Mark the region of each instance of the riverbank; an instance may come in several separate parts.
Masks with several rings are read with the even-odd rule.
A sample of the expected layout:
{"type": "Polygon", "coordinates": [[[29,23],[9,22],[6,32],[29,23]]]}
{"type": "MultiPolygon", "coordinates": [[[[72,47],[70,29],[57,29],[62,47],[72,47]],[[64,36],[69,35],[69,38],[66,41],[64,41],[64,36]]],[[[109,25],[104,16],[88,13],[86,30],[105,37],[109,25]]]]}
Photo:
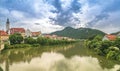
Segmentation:
{"type": "MultiPolygon", "coordinates": [[[[61,46],[73,44],[79,42],[77,41],[68,41],[70,42],[66,41],[68,42],[64,41],[60,41],[63,43],[59,43],[55,44],[56,43],[52,44],[43,44],[45,45],[37,44],[26,44],[28,43],[24,44],[26,43],[19,44],[9,45],[10,44],[5,44],[5,46],[4,50],[9,49],[24,48],[33,48],[38,47],[39,48],[44,47],[51,46],[55,47],[53,46],[61,46]],[[65,42],[66,42],[66,43],[65,44],[65,42]]],[[[52,43],[53,43],[53,42],[52,41],[52,43]]]]}
{"type": "Polygon", "coordinates": [[[106,57],[106,59],[110,59],[120,61],[120,38],[115,39],[117,40],[112,41],[106,40],[104,42],[100,36],[96,36],[94,39],[90,40],[86,40],[85,42],[85,46],[90,49],[94,50],[98,55],[106,57]]]}
{"type": "Polygon", "coordinates": [[[4,48],[4,44],[2,44],[4,43],[0,44],[0,53],[4,48]]]}
{"type": "MultiPolygon", "coordinates": [[[[24,38],[21,38],[17,39],[19,38],[10,37],[10,44],[8,43],[5,44],[5,49],[9,49],[20,48],[32,47],[36,47],[47,46],[62,45],[71,44],[76,42],[78,41],[71,39],[73,40],[63,39],[52,39],[44,37],[39,37],[35,39],[31,37],[29,37],[22,39],[24,38]],[[13,41],[14,40],[16,41],[13,41]]],[[[21,36],[18,34],[13,34],[16,36],[21,36]]],[[[13,36],[13,35],[12,34],[12,36],[13,36]]]]}
{"type": "MultiPolygon", "coordinates": [[[[4,68],[5,64],[3,63],[7,62],[6,64],[10,65],[7,67],[6,68],[10,69],[9,71],[15,71],[16,71],[16,68],[18,67],[23,69],[22,71],[26,71],[26,68],[29,71],[30,68],[35,71],[37,69],[35,68],[38,66],[39,71],[40,67],[42,65],[42,68],[44,61],[48,66],[48,64],[52,66],[50,67],[54,67],[52,65],[54,64],[61,67],[58,68],[61,68],[63,71],[64,67],[66,69],[66,64],[69,64],[67,65],[69,68],[73,67],[70,65],[74,65],[79,67],[81,71],[81,65],[82,67],[84,66],[83,70],[84,69],[88,69],[92,71],[94,70],[90,68],[97,68],[99,65],[100,69],[101,69],[101,68],[106,70],[107,68],[107,71],[111,71],[111,69],[112,69],[117,65],[119,64],[116,64],[120,62],[116,62],[112,60],[106,59],[105,57],[96,55],[93,51],[89,49],[84,47],[83,44],[84,46],[83,42],[67,45],[62,45],[46,46],[27,48],[12,49],[6,50],[3,51],[0,56],[1,59],[0,60],[1,68],[2,66],[3,70],[5,70],[4,68]],[[59,62],[56,62],[56,60],[59,60],[59,62]],[[41,65],[39,65],[39,67],[38,65],[39,64],[42,64],[41,65]],[[37,65],[37,66],[36,67],[36,63],[37,63],[37,65]],[[55,63],[52,62],[55,61],[55,63]],[[18,66],[17,67],[15,67],[14,66],[18,66]],[[34,63],[31,62],[35,62],[35,63],[34,63]],[[62,68],[61,66],[62,63],[62,68]],[[47,52],[47,56],[46,54],[47,52]],[[97,66],[96,64],[97,62],[97,66]],[[34,65],[35,67],[33,67],[34,65]],[[34,60],[35,58],[35,61],[34,60]]],[[[98,67],[98,71],[105,71],[103,70],[99,70],[99,68],[98,67]]],[[[76,69],[76,68],[72,70],[71,71],[77,70],[76,69]]],[[[64,71],[69,71],[70,69],[67,70],[64,71]]],[[[60,70],[56,70],[54,71],[58,71],[60,70]]],[[[45,67],[46,69],[46,64],[45,67]]],[[[87,71],[89,70],[84,70],[87,71]]],[[[115,71],[117,70],[112,70],[115,71]]],[[[44,69],[43,71],[45,71],[44,69]]]]}

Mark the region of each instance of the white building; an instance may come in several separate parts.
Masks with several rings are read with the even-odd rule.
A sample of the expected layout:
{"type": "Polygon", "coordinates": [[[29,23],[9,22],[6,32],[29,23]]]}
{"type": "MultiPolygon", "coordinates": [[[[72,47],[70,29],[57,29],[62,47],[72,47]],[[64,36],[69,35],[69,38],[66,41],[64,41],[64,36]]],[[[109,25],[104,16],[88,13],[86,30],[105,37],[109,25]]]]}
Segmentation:
{"type": "Polygon", "coordinates": [[[25,32],[25,36],[27,37],[31,37],[32,35],[32,33],[28,28],[25,32]]]}

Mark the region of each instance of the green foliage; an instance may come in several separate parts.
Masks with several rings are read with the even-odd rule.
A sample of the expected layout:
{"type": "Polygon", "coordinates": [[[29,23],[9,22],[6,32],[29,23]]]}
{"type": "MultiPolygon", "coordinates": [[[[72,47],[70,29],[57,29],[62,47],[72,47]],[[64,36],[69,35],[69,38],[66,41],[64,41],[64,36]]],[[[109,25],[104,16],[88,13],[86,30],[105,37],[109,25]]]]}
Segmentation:
{"type": "Polygon", "coordinates": [[[116,54],[116,52],[114,51],[109,51],[106,58],[108,59],[109,58],[114,59],[116,54]]]}
{"type": "Polygon", "coordinates": [[[86,28],[82,28],[76,29],[69,27],[67,27],[61,31],[58,31],[50,34],[55,34],[56,35],[68,37],[76,39],[92,39],[95,37],[93,36],[99,35],[103,36],[106,34],[104,32],[94,29],[86,28]]]}
{"type": "Polygon", "coordinates": [[[0,71],[4,71],[3,70],[0,66],[0,71]]]}
{"type": "Polygon", "coordinates": [[[120,50],[120,38],[117,38],[114,43],[116,47],[118,47],[120,50]]]}
{"type": "Polygon", "coordinates": [[[29,38],[25,38],[24,41],[25,44],[36,44],[37,41],[31,37],[27,37],[29,38]]]}
{"type": "Polygon", "coordinates": [[[22,34],[16,33],[12,35],[11,34],[9,38],[10,42],[11,45],[15,44],[19,44],[23,41],[23,37],[20,35],[22,34]]]}
{"type": "Polygon", "coordinates": [[[87,47],[94,50],[100,55],[106,56],[107,59],[112,59],[120,61],[120,38],[118,38],[114,41],[110,41],[106,40],[107,41],[102,41],[101,37],[100,36],[96,36],[93,40],[86,40],[85,43],[86,47],[87,47]]]}
{"type": "Polygon", "coordinates": [[[8,45],[6,43],[5,48],[5,49],[9,49],[18,48],[22,48],[31,47],[31,45],[27,44],[20,44],[8,45]]]}
{"type": "Polygon", "coordinates": [[[38,37],[37,39],[37,43],[41,45],[45,45],[48,44],[49,40],[49,39],[42,37],[38,37]]]}
{"type": "MultiPolygon", "coordinates": [[[[63,39],[59,40],[55,39],[51,39],[44,37],[39,37],[36,39],[31,38],[33,37],[29,37],[24,39],[24,43],[20,44],[15,43],[17,44],[14,43],[16,42],[10,42],[15,45],[11,45],[7,44],[9,43],[5,44],[5,49],[19,48],[32,47],[40,47],[42,45],[55,45],[68,44],[76,42],[77,41],[70,41],[63,39]]],[[[13,36],[12,34],[10,38],[13,39],[11,38],[16,39],[14,38],[12,37],[17,35],[15,33],[13,36]]],[[[16,41],[17,41],[18,40],[16,40],[16,41]]]]}
{"type": "Polygon", "coordinates": [[[47,38],[43,37],[38,37],[37,40],[37,44],[44,45],[54,45],[67,44],[75,42],[75,41],[62,40],[52,39],[47,38]]]}

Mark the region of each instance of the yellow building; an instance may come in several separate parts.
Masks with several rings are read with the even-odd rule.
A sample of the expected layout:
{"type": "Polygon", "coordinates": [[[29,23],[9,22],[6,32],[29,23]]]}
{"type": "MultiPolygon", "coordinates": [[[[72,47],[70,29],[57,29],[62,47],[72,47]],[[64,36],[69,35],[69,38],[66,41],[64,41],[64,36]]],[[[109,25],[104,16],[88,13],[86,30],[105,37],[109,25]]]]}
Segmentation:
{"type": "Polygon", "coordinates": [[[7,41],[9,38],[9,36],[5,31],[1,30],[0,31],[0,40],[3,41],[7,41]]]}
{"type": "Polygon", "coordinates": [[[10,30],[10,34],[18,33],[22,35],[24,38],[25,36],[25,29],[23,28],[11,28],[10,30]]]}

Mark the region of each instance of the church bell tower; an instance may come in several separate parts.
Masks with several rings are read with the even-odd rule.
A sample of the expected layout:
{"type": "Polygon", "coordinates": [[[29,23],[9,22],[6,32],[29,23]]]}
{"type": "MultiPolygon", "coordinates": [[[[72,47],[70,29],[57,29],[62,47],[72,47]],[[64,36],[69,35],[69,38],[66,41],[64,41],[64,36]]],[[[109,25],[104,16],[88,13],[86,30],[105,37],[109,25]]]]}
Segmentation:
{"type": "Polygon", "coordinates": [[[7,17],[6,26],[6,33],[9,34],[10,30],[10,23],[8,18],[7,17]]]}

